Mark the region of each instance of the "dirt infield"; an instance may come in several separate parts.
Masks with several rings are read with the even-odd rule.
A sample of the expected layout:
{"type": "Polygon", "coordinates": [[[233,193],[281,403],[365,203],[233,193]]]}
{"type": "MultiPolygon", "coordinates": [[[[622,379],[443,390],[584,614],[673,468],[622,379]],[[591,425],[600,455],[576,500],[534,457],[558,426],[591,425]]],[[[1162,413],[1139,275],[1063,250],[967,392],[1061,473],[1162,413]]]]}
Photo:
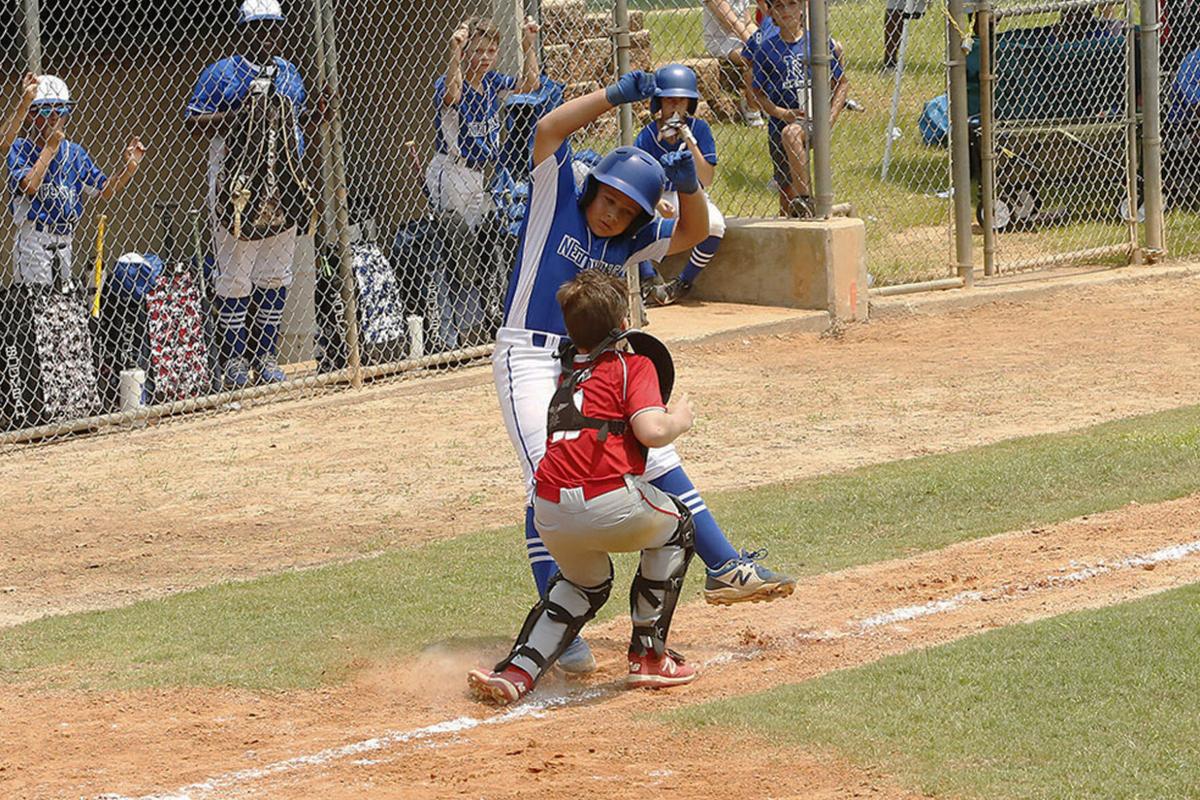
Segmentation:
{"type": "MultiPolygon", "coordinates": [[[[520,521],[520,475],[502,427],[486,367],[437,381],[389,385],[30,450],[0,458],[0,508],[7,508],[0,573],[0,625],[52,613],[106,607],[219,581],[350,558],[373,551],[520,521]]],[[[827,337],[812,333],[749,335],[678,347],[679,386],[693,396],[700,413],[697,430],[680,445],[691,476],[704,491],[762,484],[1043,432],[1064,430],[1116,418],[1200,402],[1194,342],[1200,341],[1200,277],[1066,289],[1048,296],[948,313],[895,315],[827,337]]],[[[676,308],[670,322],[678,331],[698,309],[676,308]]]]}
{"type": "Polygon", "coordinates": [[[964,543],[920,556],[807,578],[791,599],[772,605],[718,609],[691,604],[678,619],[672,643],[702,665],[703,679],[690,686],[660,694],[620,691],[627,622],[619,620],[599,627],[588,637],[597,650],[601,670],[584,682],[545,681],[536,702],[509,713],[489,711],[466,698],[465,669],[497,656],[505,643],[432,648],[412,663],[366,666],[352,683],[327,690],[270,694],[195,689],[75,695],[30,689],[0,694],[0,741],[25,741],[20,759],[0,761],[0,788],[6,798],[240,798],[479,797],[494,798],[592,796],[639,799],[649,791],[676,790],[684,797],[725,797],[731,784],[774,797],[910,797],[886,775],[867,773],[834,758],[747,737],[720,740],[721,780],[711,776],[712,734],[680,732],[645,719],[648,713],[793,682],[1005,625],[1134,598],[1200,580],[1200,496],[1161,504],[1126,508],[1053,526],[964,543]]]}

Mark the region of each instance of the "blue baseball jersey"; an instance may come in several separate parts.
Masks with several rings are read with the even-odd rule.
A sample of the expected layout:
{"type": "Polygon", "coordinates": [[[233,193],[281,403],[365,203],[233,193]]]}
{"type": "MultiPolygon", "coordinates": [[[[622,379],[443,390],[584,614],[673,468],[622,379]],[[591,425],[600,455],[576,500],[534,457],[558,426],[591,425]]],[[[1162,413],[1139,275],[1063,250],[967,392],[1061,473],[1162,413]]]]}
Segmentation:
{"type": "Polygon", "coordinates": [[[771,16],[765,16],[756,30],[747,40],[743,46],[742,51],[743,57],[748,60],[752,60],[754,51],[760,47],[763,40],[773,35],[778,33],[779,29],[771,16]]]}
{"type": "Polygon", "coordinates": [[[459,102],[455,105],[445,105],[446,87],[446,76],[439,77],[435,84],[434,102],[435,112],[435,149],[437,153],[450,155],[463,160],[467,166],[476,169],[496,162],[500,145],[499,135],[500,127],[500,92],[515,90],[517,84],[516,78],[492,70],[484,74],[479,91],[464,80],[459,102]]]}
{"type": "Polygon", "coordinates": [[[520,227],[517,262],[511,277],[505,303],[505,327],[566,335],[566,329],[556,294],[559,288],[583,270],[602,269],[615,275],[624,275],[626,266],[645,260],[659,261],[666,255],[676,222],[657,217],[634,233],[605,238],[596,236],[589,228],[577,194],[572,165],[573,159],[569,145],[565,141],[555,154],[536,165],[531,172],[529,210],[520,227]]]}
{"type": "MultiPolygon", "coordinates": [[[[771,102],[783,108],[808,110],[808,95],[811,82],[811,41],[806,32],[795,42],[786,42],[777,29],[774,34],[762,38],[751,54],[752,74],[752,86],[764,92],[771,102]]],[[[844,74],[844,69],[837,54],[835,42],[830,37],[829,48],[832,56],[831,75],[833,81],[840,80],[844,74]]],[[[771,127],[782,129],[785,123],[773,117],[769,120],[771,127]]]]}
{"type": "Polygon", "coordinates": [[[42,183],[33,197],[20,190],[19,184],[30,172],[38,159],[41,148],[29,139],[17,138],[10,150],[7,159],[11,197],[10,208],[17,223],[26,220],[52,226],[74,226],[83,215],[82,197],[102,191],[107,179],[82,146],[68,140],[63,141],[45,173],[42,183]]]}
{"type": "MultiPolygon", "coordinates": [[[[640,131],[635,140],[635,146],[647,152],[659,161],[668,152],[686,149],[687,145],[680,136],[673,145],[659,140],[659,130],[657,121],[653,121],[640,131]]],[[[687,121],[696,140],[701,154],[708,163],[715,166],[718,162],[717,151],[711,128],[706,121],[690,117],[687,121]]],[[[676,191],[674,184],[668,179],[666,186],[666,191],[676,191]]]]}
{"type": "MultiPolygon", "coordinates": [[[[249,94],[251,83],[262,69],[241,56],[233,56],[214,63],[204,69],[198,79],[185,109],[185,118],[191,118],[198,115],[230,111],[238,108],[249,94]]],[[[277,92],[292,101],[299,155],[303,155],[305,145],[300,117],[305,111],[306,93],[302,78],[296,66],[284,59],[277,57],[273,60],[277,68],[273,84],[277,92]]]]}
{"type": "Polygon", "coordinates": [[[1171,103],[1167,118],[1169,122],[1182,122],[1195,114],[1200,105],[1200,48],[1189,53],[1183,60],[1172,83],[1171,103]]]}

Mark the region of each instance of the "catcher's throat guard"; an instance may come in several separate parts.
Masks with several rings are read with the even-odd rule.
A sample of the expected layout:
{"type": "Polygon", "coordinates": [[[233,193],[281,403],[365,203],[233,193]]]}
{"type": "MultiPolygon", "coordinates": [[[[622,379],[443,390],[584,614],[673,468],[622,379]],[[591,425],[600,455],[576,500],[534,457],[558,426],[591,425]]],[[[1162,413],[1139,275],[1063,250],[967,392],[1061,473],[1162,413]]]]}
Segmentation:
{"type": "Polygon", "coordinates": [[[272,62],[252,80],[249,92],[226,140],[226,154],[218,179],[218,214],[221,224],[239,240],[257,240],[277,235],[293,227],[309,228],[315,218],[315,198],[301,168],[296,112],[292,101],[275,90],[276,65],[272,62]]]}
{"type": "Polygon", "coordinates": [[[590,372],[597,358],[605,352],[626,343],[632,352],[649,358],[655,366],[664,403],[669,400],[674,381],[674,369],[672,357],[665,345],[655,337],[640,330],[633,329],[625,331],[613,331],[609,337],[591,351],[587,360],[576,360],[579,351],[566,339],[557,354],[562,364],[563,376],[551,400],[548,413],[547,432],[549,436],[588,429],[598,430],[598,441],[605,441],[609,435],[624,435],[628,426],[623,419],[605,419],[585,416],[575,402],[578,385],[590,372]]]}

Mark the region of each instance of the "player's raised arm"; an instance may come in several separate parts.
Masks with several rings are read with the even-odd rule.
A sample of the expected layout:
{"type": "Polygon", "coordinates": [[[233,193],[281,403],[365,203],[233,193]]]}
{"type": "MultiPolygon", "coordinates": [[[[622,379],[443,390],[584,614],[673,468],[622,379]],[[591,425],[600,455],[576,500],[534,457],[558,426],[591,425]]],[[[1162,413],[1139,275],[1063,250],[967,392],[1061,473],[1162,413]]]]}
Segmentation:
{"type": "Polygon", "coordinates": [[[521,83],[517,87],[519,92],[525,93],[533,91],[539,87],[541,70],[538,58],[537,37],[540,27],[532,17],[526,17],[522,27],[523,71],[521,83]]]}
{"type": "Polygon", "coordinates": [[[571,134],[597,119],[611,109],[625,103],[641,102],[653,96],[655,87],[654,75],[640,70],[634,70],[624,75],[615,83],[567,102],[552,111],[539,121],[536,129],[533,156],[533,161],[535,165],[552,156],[571,134]]]}
{"type": "Polygon", "coordinates": [[[31,73],[25,73],[22,85],[22,93],[17,106],[6,122],[0,147],[0,151],[6,156],[18,136],[25,121],[33,101],[36,97],[38,86],[38,78],[31,73]]]}
{"type": "Polygon", "coordinates": [[[677,188],[679,205],[677,222],[669,244],[668,255],[688,251],[708,237],[709,225],[706,195],[701,191],[694,158],[689,150],[671,151],[663,156],[661,162],[668,178],[677,188]]]}

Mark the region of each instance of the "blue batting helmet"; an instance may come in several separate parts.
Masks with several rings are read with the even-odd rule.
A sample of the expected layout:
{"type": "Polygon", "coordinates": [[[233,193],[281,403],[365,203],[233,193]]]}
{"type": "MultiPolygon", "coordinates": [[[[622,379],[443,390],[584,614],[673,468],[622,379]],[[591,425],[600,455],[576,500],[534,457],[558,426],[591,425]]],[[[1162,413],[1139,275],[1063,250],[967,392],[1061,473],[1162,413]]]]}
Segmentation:
{"type": "Polygon", "coordinates": [[[652,218],[665,187],[666,177],[662,166],[650,155],[641,149],[630,146],[621,146],[605,155],[586,178],[580,204],[585,207],[592,201],[598,188],[598,183],[602,183],[621,192],[636,202],[644,213],[630,225],[630,230],[636,230],[652,218]]]}
{"type": "Polygon", "coordinates": [[[682,64],[670,64],[658,69],[655,74],[655,92],[650,101],[651,113],[657,113],[661,105],[660,98],[667,97],[678,97],[690,99],[688,110],[689,115],[694,114],[698,105],[699,95],[696,74],[692,69],[682,64]]]}

